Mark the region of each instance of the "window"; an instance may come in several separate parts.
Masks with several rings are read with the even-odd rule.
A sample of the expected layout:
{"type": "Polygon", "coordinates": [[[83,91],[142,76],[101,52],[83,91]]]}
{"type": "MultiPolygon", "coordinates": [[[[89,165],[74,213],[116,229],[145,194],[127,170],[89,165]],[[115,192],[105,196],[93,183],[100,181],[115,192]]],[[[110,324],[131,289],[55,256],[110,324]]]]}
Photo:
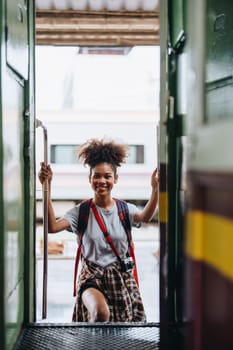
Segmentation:
{"type": "MultiPolygon", "coordinates": [[[[61,144],[57,145],[51,145],[50,148],[51,159],[51,163],[60,164],[75,164],[79,163],[77,156],[77,151],[78,145],[68,144],[61,144]]],[[[144,145],[130,145],[129,155],[126,160],[126,164],[143,164],[144,162],[144,145]]]]}
{"type": "Polygon", "coordinates": [[[127,157],[126,162],[128,164],[143,164],[144,162],[144,145],[130,145],[129,148],[130,146],[129,152],[129,156],[127,157]]]}
{"type": "Polygon", "coordinates": [[[62,144],[58,145],[52,145],[50,146],[51,156],[51,163],[60,164],[74,164],[79,162],[77,156],[77,149],[78,145],[62,144]]]}

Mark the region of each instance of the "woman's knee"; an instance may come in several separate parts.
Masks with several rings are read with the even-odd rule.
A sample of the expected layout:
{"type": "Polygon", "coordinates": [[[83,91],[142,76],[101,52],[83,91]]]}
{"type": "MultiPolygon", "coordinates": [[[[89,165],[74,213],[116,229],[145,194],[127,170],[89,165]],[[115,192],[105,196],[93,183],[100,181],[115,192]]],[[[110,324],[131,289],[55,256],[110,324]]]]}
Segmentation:
{"type": "Polygon", "coordinates": [[[92,322],[105,322],[109,321],[110,313],[107,305],[99,304],[101,305],[96,305],[96,307],[92,310],[91,319],[92,322]]]}
{"type": "Polygon", "coordinates": [[[108,305],[104,296],[100,291],[94,288],[89,288],[84,291],[82,295],[82,299],[84,304],[88,310],[90,315],[90,322],[105,322],[109,321],[110,314],[108,305]]]}

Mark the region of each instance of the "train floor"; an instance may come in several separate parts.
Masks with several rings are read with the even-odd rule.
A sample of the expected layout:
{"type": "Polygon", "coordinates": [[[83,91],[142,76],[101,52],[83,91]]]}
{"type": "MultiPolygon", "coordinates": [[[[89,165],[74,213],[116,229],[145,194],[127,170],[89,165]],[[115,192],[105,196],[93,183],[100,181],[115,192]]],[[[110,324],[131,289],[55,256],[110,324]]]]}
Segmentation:
{"type": "Polygon", "coordinates": [[[26,326],[23,330],[14,350],[65,350],[70,349],[87,350],[120,350],[124,349],[131,350],[155,350],[160,349],[159,344],[159,325],[155,323],[126,323],[122,324],[106,323],[99,323],[92,324],[88,323],[56,324],[36,323],[26,326]]]}

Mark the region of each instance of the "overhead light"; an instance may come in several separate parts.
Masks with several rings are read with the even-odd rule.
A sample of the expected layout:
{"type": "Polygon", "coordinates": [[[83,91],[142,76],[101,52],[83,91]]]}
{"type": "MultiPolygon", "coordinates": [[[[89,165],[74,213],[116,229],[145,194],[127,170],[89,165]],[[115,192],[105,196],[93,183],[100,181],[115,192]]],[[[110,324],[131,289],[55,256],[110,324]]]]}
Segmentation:
{"type": "Polygon", "coordinates": [[[84,47],[79,47],[78,54],[95,55],[126,55],[131,51],[132,47],[120,46],[105,46],[107,47],[100,46],[102,47],[96,46],[92,46],[88,47],[86,46],[82,46],[84,47]]]}

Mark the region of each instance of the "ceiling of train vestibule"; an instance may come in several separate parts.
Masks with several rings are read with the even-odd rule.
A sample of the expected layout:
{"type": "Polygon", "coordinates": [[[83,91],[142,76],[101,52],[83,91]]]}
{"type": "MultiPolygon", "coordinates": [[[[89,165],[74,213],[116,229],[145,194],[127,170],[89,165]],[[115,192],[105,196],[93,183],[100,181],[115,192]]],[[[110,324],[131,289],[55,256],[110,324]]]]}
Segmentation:
{"type": "Polygon", "coordinates": [[[36,44],[41,45],[52,45],[105,46],[114,46],[155,45],[159,45],[159,0],[36,0],[36,44]]]}

